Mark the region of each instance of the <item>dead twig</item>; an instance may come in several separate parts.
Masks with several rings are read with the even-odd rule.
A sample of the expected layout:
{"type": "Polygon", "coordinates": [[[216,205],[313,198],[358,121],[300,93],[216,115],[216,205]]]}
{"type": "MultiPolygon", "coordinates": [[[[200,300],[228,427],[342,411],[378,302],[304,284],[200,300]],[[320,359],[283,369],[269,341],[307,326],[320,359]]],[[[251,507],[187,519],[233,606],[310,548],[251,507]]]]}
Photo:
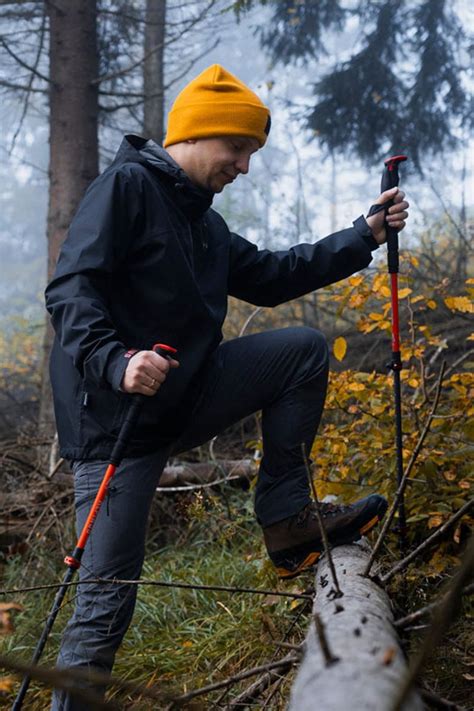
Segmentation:
{"type": "MultiPolygon", "coordinates": [[[[433,612],[443,602],[444,598],[442,598],[432,603],[431,603],[408,615],[395,621],[393,625],[397,628],[405,628],[417,622],[433,612]]],[[[474,583],[465,587],[462,591],[462,596],[474,594],[474,583]]]]}
{"type": "Polygon", "coordinates": [[[270,708],[269,704],[275,695],[280,692],[280,688],[285,680],[286,676],[279,675],[279,677],[274,684],[274,688],[270,692],[265,701],[262,707],[262,711],[267,708],[270,708]]]}
{"type": "Polygon", "coordinates": [[[425,684],[422,688],[419,689],[420,696],[428,703],[430,709],[436,709],[439,711],[467,711],[466,709],[442,697],[437,694],[425,684]]]}
{"type": "Polygon", "coordinates": [[[224,680],[191,691],[173,699],[169,709],[181,706],[196,697],[207,694],[211,692],[236,683],[252,676],[258,675],[266,672],[278,669],[289,669],[299,661],[299,655],[291,653],[277,661],[255,667],[234,675],[224,680]]]}
{"type": "Polygon", "coordinates": [[[417,680],[424,665],[442,639],[447,630],[459,611],[462,592],[471,577],[474,564],[474,536],[472,536],[469,543],[461,565],[441,603],[437,608],[430,626],[426,633],[424,641],[419,651],[411,661],[407,674],[401,686],[391,711],[400,711],[413,685],[417,680]]]}
{"type": "Polygon", "coordinates": [[[447,530],[451,527],[463,516],[467,513],[474,503],[474,498],[468,501],[438,529],[421,544],[407,556],[392,567],[392,569],[382,576],[379,579],[382,584],[386,584],[394,575],[404,569],[421,553],[430,547],[440,538],[445,534],[447,530]]]}
{"type": "Polygon", "coordinates": [[[453,372],[459,365],[474,354],[474,349],[469,349],[468,351],[463,354],[457,359],[452,364],[446,371],[445,374],[446,376],[453,372]]]}
{"type": "Polygon", "coordinates": [[[0,667],[23,676],[27,675],[52,687],[64,690],[73,695],[82,701],[87,703],[87,709],[97,709],[111,711],[118,711],[121,707],[110,701],[106,702],[90,690],[83,686],[84,682],[98,686],[111,686],[119,690],[136,694],[149,699],[160,702],[160,709],[166,698],[163,693],[155,687],[124,680],[103,673],[88,669],[56,668],[51,668],[41,665],[33,665],[20,662],[0,654],[0,667]]]}
{"type": "Polygon", "coordinates": [[[378,552],[386,536],[406,487],[407,481],[413,467],[417,459],[430,428],[440,399],[442,381],[446,364],[443,362],[439,373],[436,392],[434,400],[424,428],[420,436],[404,473],[393,502],[387,514],[381,531],[375,544],[363,575],[368,576],[378,552]]]}
{"type": "MultiPolygon", "coordinates": [[[[71,587],[86,584],[129,585],[147,585],[160,587],[223,592],[236,593],[243,593],[275,596],[296,599],[301,599],[313,602],[313,598],[306,594],[283,592],[276,590],[272,590],[212,585],[203,585],[187,583],[144,579],[138,580],[130,580],[111,578],[94,577],[96,578],[87,578],[66,583],[66,587],[71,587]]],[[[0,595],[7,595],[25,593],[39,590],[54,589],[61,587],[64,583],[61,582],[53,584],[47,584],[20,588],[16,588],[0,590],[0,595]]]]}
{"type": "Polygon", "coordinates": [[[244,323],[239,333],[238,337],[242,337],[250,323],[253,319],[262,309],[262,307],[257,307],[248,317],[244,323]]]}
{"type": "MultiPolygon", "coordinates": [[[[97,695],[86,689],[79,686],[75,686],[74,682],[90,680],[90,676],[83,673],[81,677],[71,674],[71,670],[64,670],[52,669],[42,666],[30,665],[15,661],[0,655],[0,667],[23,676],[27,675],[32,678],[45,683],[52,687],[67,691],[77,699],[85,704],[88,709],[100,711],[119,711],[119,706],[112,702],[107,702],[100,699],[97,695]]],[[[102,683],[104,683],[104,678],[101,679],[102,683]]]]}
{"type": "Polygon", "coordinates": [[[2,37],[0,37],[0,43],[4,48],[9,55],[21,66],[33,74],[49,84],[53,84],[53,82],[45,75],[40,72],[35,66],[31,66],[24,61],[20,56],[15,53],[2,37]]]}
{"type": "Polygon", "coordinates": [[[227,483],[231,481],[249,481],[240,475],[233,476],[226,476],[207,483],[197,484],[191,484],[180,486],[174,486],[156,487],[155,491],[162,493],[173,493],[205,489],[214,487],[223,483],[227,483]]]}
{"type": "Polygon", "coordinates": [[[283,681],[281,670],[264,673],[262,677],[258,679],[246,688],[243,692],[233,699],[225,708],[231,710],[237,708],[242,710],[250,705],[258,699],[262,694],[267,689],[276,681],[283,681]]]}
{"type": "Polygon", "coordinates": [[[315,625],[315,628],[318,639],[325,661],[326,666],[329,666],[339,661],[338,657],[332,654],[329,645],[325,632],[325,628],[323,623],[318,613],[314,613],[313,617],[315,625]]]}
{"type": "Polygon", "coordinates": [[[328,563],[330,568],[334,586],[334,597],[337,598],[342,597],[344,593],[341,591],[331,553],[329,541],[323,518],[320,509],[320,504],[314,483],[308,463],[308,459],[306,455],[304,442],[302,445],[302,452],[306,470],[310,485],[313,495],[317,517],[322,536],[325,552],[328,559],[328,563]]]}

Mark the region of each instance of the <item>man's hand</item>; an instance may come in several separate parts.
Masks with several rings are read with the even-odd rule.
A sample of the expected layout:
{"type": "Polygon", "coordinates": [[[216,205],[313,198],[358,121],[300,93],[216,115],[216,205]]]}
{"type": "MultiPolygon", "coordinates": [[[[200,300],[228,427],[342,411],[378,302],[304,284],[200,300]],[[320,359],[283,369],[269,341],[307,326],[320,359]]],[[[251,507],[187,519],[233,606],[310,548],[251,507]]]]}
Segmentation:
{"type": "Polygon", "coordinates": [[[165,380],[169,369],[179,367],[179,362],[173,359],[168,360],[160,355],[153,351],[139,351],[130,360],[125,371],[121,384],[122,391],[129,393],[139,393],[148,396],[153,396],[157,391],[165,380]]]}
{"type": "Polygon", "coordinates": [[[393,199],[394,204],[389,209],[387,215],[382,211],[365,219],[372,231],[374,238],[379,244],[383,244],[386,240],[385,222],[390,226],[395,228],[398,232],[405,227],[405,222],[408,216],[407,208],[409,207],[409,203],[404,200],[405,194],[397,186],[382,193],[375,202],[375,204],[383,204],[393,199]]]}

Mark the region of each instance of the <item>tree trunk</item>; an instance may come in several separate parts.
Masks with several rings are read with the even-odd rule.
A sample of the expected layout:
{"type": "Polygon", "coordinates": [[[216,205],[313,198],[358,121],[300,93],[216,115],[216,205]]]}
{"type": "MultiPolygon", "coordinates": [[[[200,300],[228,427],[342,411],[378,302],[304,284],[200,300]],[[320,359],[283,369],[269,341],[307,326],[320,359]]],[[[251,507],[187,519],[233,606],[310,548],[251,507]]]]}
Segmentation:
{"type": "MultiPolygon", "coordinates": [[[[322,623],[328,648],[325,655],[313,620],[307,634],[305,655],[292,689],[289,711],[313,711],[317,708],[327,711],[344,711],[348,708],[367,711],[390,711],[396,699],[397,691],[406,672],[406,663],[393,626],[393,617],[389,598],[383,589],[369,579],[361,576],[371,552],[366,542],[336,547],[332,552],[334,563],[343,597],[334,599],[331,573],[326,558],[322,558],[316,569],[316,596],[313,611],[322,623]]],[[[403,711],[421,711],[424,705],[413,692],[403,707],[403,711]]]]}
{"type": "Polygon", "coordinates": [[[166,0],[147,0],[146,9],[145,41],[144,46],[145,59],[143,67],[143,82],[145,98],[144,105],[144,122],[143,126],[144,136],[161,144],[164,134],[164,54],[166,7],[166,0]]]}
{"type": "MultiPolygon", "coordinates": [[[[61,245],[70,222],[87,187],[98,173],[98,85],[94,81],[98,75],[98,58],[96,28],[96,0],[56,0],[47,4],[50,26],[50,150],[49,176],[50,180],[47,234],[48,246],[48,281],[53,274],[61,245]]],[[[39,420],[41,433],[48,439],[55,430],[48,369],[49,355],[54,334],[48,320],[43,346],[42,388],[39,420]]]]}

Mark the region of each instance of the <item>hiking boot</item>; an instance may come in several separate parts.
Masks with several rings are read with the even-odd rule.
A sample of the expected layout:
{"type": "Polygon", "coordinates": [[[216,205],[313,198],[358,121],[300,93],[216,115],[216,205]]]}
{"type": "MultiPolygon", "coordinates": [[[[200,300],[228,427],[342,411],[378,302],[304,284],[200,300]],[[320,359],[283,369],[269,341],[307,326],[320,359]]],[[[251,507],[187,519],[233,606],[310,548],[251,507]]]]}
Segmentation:
{"type": "MultiPolygon", "coordinates": [[[[316,502],[310,502],[298,513],[263,529],[265,543],[270,557],[280,578],[288,579],[296,576],[315,565],[324,549],[324,545],[316,511],[316,502]]],[[[320,503],[320,510],[329,541],[332,546],[350,543],[358,540],[369,531],[383,518],[388,506],[386,499],[380,495],[375,494],[349,505],[336,505],[329,503],[320,503]]]]}

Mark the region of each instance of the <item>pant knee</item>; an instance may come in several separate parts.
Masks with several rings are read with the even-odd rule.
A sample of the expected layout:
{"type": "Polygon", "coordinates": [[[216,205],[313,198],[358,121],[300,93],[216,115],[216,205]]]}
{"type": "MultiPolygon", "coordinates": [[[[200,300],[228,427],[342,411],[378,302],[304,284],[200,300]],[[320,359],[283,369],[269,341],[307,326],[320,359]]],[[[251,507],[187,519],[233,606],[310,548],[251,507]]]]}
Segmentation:
{"type": "Polygon", "coordinates": [[[309,327],[295,327],[288,330],[291,330],[290,338],[293,345],[302,360],[302,365],[306,372],[306,377],[310,378],[317,375],[327,374],[329,363],[329,353],[327,341],[325,337],[319,330],[309,327]]]}

